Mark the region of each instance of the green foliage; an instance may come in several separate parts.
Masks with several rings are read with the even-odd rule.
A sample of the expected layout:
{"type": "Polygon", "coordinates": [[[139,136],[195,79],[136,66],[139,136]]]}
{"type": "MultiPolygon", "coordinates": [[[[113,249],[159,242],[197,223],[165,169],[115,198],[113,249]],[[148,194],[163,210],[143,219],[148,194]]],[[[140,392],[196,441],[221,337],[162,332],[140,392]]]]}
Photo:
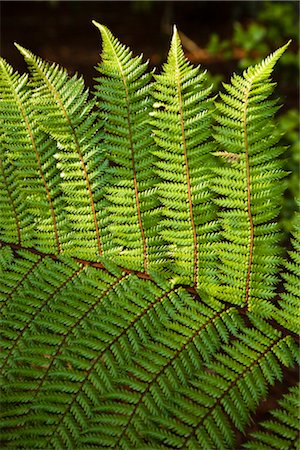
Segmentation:
{"type": "Polygon", "coordinates": [[[26,59],[32,76],[18,74],[2,59],[0,65],[0,164],[0,302],[2,332],[0,365],[2,449],[82,449],[99,448],[132,449],[181,448],[236,449],[236,430],[246,433],[245,448],[264,448],[277,442],[284,448],[292,448],[295,442],[295,390],[279,401],[281,409],[270,410],[275,421],[263,422],[249,439],[247,429],[254,413],[268,394],[268,387],[285,381],[285,368],[297,364],[297,350],[294,338],[299,329],[296,317],[299,298],[299,229],[295,226],[293,247],[287,258],[279,247],[280,227],[276,222],[286,174],[279,156],[283,150],[274,121],[277,102],[269,99],[275,85],[269,80],[274,65],[287,46],[282,47],[259,64],[234,77],[214,104],[206,74],[186,60],[175,28],[168,59],[159,75],[147,72],[147,64],[114,38],[108,28],[95,23],[102,35],[103,48],[94,97],[85,89],[83,80],[17,46],[26,59]],[[282,273],[284,293],[278,284],[282,273]]]}
{"type": "Polygon", "coordinates": [[[271,447],[278,450],[299,449],[298,431],[299,425],[299,409],[298,405],[299,393],[299,386],[294,387],[289,389],[289,394],[284,395],[283,399],[279,401],[280,409],[271,410],[272,419],[264,422],[261,424],[264,431],[254,432],[251,435],[252,439],[244,445],[245,448],[255,450],[267,450],[271,447]]]}
{"type": "MultiPolygon", "coordinates": [[[[292,44],[279,61],[280,76],[275,77],[278,81],[278,90],[286,100],[286,106],[278,118],[278,127],[284,134],[282,143],[288,147],[283,156],[286,160],[286,170],[293,171],[293,175],[289,178],[280,219],[283,229],[287,232],[291,231],[292,216],[297,208],[294,198],[298,195],[299,187],[299,110],[297,102],[299,79],[299,28],[297,19],[299,15],[299,6],[298,2],[266,1],[260,2],[248,2],[246,9],[248,6],[248,21],[234,22],[230,38],[223,39],[216,33],[211,34],[206,48],[212,56],[216,56],[225,62],[224,70],[229,61],[236,60],[237,68],[244,69],[251,65],[258,63],[262,56],[273,51],[276,45],[283,45],[288,39],[292,39],[292,44]]],[[[233,12],[238,13],[239,5],[233,6],[233,12]]],[[[215,74],[217,80],[220,74],[215,74]]]]}
{"type": "Polygon", "coordinates": [[[227,94],[220,93],[222,101],[216,103],[218,125],[215,132],[215,138],[222,150],[216,153],[225,159],[225,167],[219,167],[215,169],[216,176],[212,187],[220,197],[215,200],[222,208],[220,222],[224,240],[220,245],[221,264],[220,282],[222,289],[222,298],[240,304],[247,303],[249,310],[269,311],[270,305],[265,301],[273,298],[279,254],[278,245],[278,227],[274,221],[279,211],[279,200],[284,187],[281,181],[285,174],[278,157],[284,149],[277,145],[280,137],[272,118],[277,109],[277,100],[267,100],[275,87],[270,80],[270,75],[274,66],[286,47],[284,46],[259,64],[244,71],[243,77],[234,74],[230,85],[224,84],[227,94]]]}
{"type": "Polygon", "coordinates": [[[217,225],[213,222],[216,213],[212,207],[212,193],[208,188],[212,175],[211,169],[213,164],[211,152],[213,148],[213,143],[209,142],[212,107],[212,99],[207,99],[212,87],[204,87],[205,72],[200,72],[199,68],[194,68],[185,58],[176,29],[175,28],[167,63],[164,65],[162,74],[155,76],[156,80],[152,94],[155,100],[154,110],[151,114],[153,127],[154,139],[157,145],[155,152],[157,157],[156,168],[156,173],[159,180],[158,187],[158,194],[163,210],[161,223],[162,227],[161,233],[163,238],[169,245],[169,252],[175,262],[175,269],[181,277],[182,282],[188,283],[192,280],[195,287],[206,285],[209,281],[211,244],[215,238],[214,233],[217,225]]]}

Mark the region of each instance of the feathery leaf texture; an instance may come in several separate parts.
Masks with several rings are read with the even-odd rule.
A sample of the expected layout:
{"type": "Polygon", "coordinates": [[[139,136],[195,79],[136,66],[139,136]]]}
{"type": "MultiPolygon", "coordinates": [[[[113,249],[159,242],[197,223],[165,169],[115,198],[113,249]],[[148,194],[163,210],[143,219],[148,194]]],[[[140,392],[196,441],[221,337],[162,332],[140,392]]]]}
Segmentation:
{"type": "Polygon", "coordinates": [[[290,259],[284,263],[284,265],[286,272],[282,275],[285,281],[284,285],[285,290],[281,295],[278,306],[279,306],[278,314],[275,314],[275,319],[287,329],[299,335],[300,333],[300,311],[299,307],[300,303],[300,282],[299,284],[300,276],[300,214],[298,210],[295,218],[292,243],[294,249],[289,252],[290,259]]]}
{"type": "Polygon", "coordinates": [[[235,448],[233,426],[239,430],[243,431],[249,419],[250,412],[254,410],[260,399],[267,394],[267,385],[272,385],[277,380],[283,379],[280,364],[287,366],[293,365],[297,354],[297,348],[291,336],[282,337],[280,333],[258,318],[254,319],[255,328],[249,328],[243,333],[232,344],[223,346],[222,352],[214,355],[214,361],[206,365],[206,370],[197,372],[191,381],[189,386],[180,390],[173,400],[166,403],[165,407],[169,413],[156,418],[153,414],[153,431],[146,431],[146,435],[154,440],[153,449],[157,440],[164,444],[166,448],[179,448],[192,449],[197,448],[214,449],[235,448]]]}
{"type": "Polygon", "coordinates": [[[196,286],[206,287],[212,276],[212,260],[211,244],[215,237],[216,224],[212,221],[215,217],[215,210],[212,203],[212,192],[209,188],[212,174],[211,167],[213,162],[211,152],[214,147],[213,143],[209,141],[212,110],[212,99],[207,97],[211,91],[211,87],[205,87],[205,72],[201,72],[198,67],[194,68],[185,58],[176,28],[175,27],[167,62],[164,66],[162,74],[155,76],[156,80],[152,94],[155,99],[152,124],[154,128],[154,138],[157,145],[155,152],[157,156],[156,167],[156,172],[160,179],[158,186],[158,193],[162,207],[162,236],[169,245],[169,255],[175,262],[175,270],[178,274],[179,282],[192,283],[196,286]]]}
{"type": "Polygon", "coordinates": [[[32,105],[38,112],[39,121],[38,126],[45,130],[57,143],[56,151],[52,157],[54,164],[58,168],[61,181],[57,183],[61,186],[66,205],[65,209],[68,221],[70,225],[64,237],[66,247],[65,251],[71,255],[84,257],[88,259],[93,258],[103,253],[101,233],[101,224],[103,220],[98,200],[101,196],[102,186],[106,183],[105,171],[107,164],[100,151],[99,146],[101,125],[96,119],[97,115],[92,110],[94,105],[94,101],[88,101],[88,91],[84,85],[83,79],[76,76],[70,78],[65,70],[54,64],[50,65],[34,55],[29,51],[17,45],[17,47],[23,55],[31,71],[33,85],[35,90],[32,105]]]}
{"type": "Polygon", "coordinates": [[[280,450],[300,449],[299,432],[299,423],[300,419],[299,410],[299,385],[290,388],[288,393],[279,401],[280,408],[271,411],[272,420],[269,420],[261,423],[262,431],[253,432],[251,435],[252,439],[247,442],[244,446],[244,448],[254,450],[269,450],[270,448],[280,450]]]}
{"type": "Polygon", "coordinates": [[[216,103],[218,125],[215,130],[215,138],[224,154],[225,167],[216,167],[212,188],[218,195],[216,202],[221,208],[219,219],[223,240],[218,244],[220,259],[219,284],[222,298],[239,305],[246,304],[250,310],[268,314],[270,307],[268,300],[272,299],[277,278],[277,270],[280,254],[278,246],[279,235],[277,223],[273,222],[279,212],[280,196],[283,191],[282,179],[285,175],[278,157],[284,149],[277,145],[280,137],[272,118],[277,108],[277,101],[267,100],[274,88],[274,83],[269,82],[274,65],[286,48],[288,44],[269,56],[261,63],[244,71],[243,76],[233,75],[230,85],[225,84],[226,94],[220,93],[221,100],[216,103]],[[237,156],[228,160],[227,156],[228,152],[237,156]]]}
{"type": "MultiPolygon", "coordinates": [[[[215,105],[204,72],[187,62],[175,27],[166,65],[159,76],[147,71],[148,65],[117,40],[106,27],[94,22],[102,37],[103,46],[94,95],[88,92],[81,77],[70,77],[64,69],[44,61],[17,44],[27,63],[31,74],[19,75],[7,62],[0,58],[0,317],[2,328],[0,365],[1,381],[1,444],[3,449],[149,449],[179,448],[234,450],[236,431],[244,432],[271,385],[283,381],[284,367],[296,366],[298,357],[294,339],[298,329],[299,228],[294,228],[293,247],[285,261],[279,248],[280,227],[275,223],[285,174],[278,156],[283,152],[273,118],[277,103],[268,98],[274,86],[269,79],[274,65],[286,46],[240,76],[235,75],[215,105]],[[285,292],[275,295],[280,266],[285,292]],[[214,111],[218,125],[213,126],[214,111]]],[[[270,414],[272,418],[244,439],[244,448],[297,448],[296,387],[292,387],[270,414]]]]}
{"type": "Polygon", "coordinates": [[[161,253],[159,236],[157,232],[159,213],[158,205],[155,195],[157,180],[153,169],[155,158],[152,151],[153,144],[149,122],[149,114],[151,110],[150,85],[151,74],[146,72],[148,63],[141,63],[142,57],[132,57],[132,53],[129,48],[119,43],[105,26],[93,22],[99,28],[103,41],[102,63],[97,68],[101,75],[97,80],[96,91],[100,113],[100,117],[104,120],[104,136],[102,144],[104,151],[111,163],[108,172],[114,183],[106,187],[104,196],[107,202],[105,208],[108,213],[107,222],[107,229],[109,234],[110,250],[115,262],[127,267],[145,272],[152,267],[163,257],[161,253]]]}

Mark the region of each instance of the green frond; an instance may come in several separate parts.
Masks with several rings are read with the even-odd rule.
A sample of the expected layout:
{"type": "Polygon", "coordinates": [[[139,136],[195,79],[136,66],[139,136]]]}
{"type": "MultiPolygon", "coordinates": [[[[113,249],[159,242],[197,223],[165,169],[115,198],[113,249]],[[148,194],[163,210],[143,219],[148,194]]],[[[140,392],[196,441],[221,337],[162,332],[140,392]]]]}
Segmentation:
{"type": "Polygon", "coordinates": [[[216,103],[217,112],[215,117],[218,124],[215,128],[215,138],[219,145],[218,155],[223,159],[224,163],[215,169],[215,176],[212,187],[218,197],[214,201],[220,206],[219,221],[223,239],[216,248],[220,261],[219,282],[220,286],[214,293],[219,297],[238,305],[247,305],[248,309],[267,315],[273,310],[269,301],[273,298],[277,278],[278,266],[280,262],[279,239],[279,230],[275,221],[279,211],[280,200],[284,187],[283,179],[285,175],[279,156],[285,149],[277,145],[280,137],[273,120],[273,116],[277,109],[277,101],[267,100],[274,88],[274,83],[270,83],[270,76],[276,62],[287,47],[286,45],[272,54],[259,64],[244,71],[243,76],[233,75],[230,85],[224,84],[227,93],[220,94],[221,100],[216,103]]]}
{"type": "Polygon", "coordinates": [[[106,209],[108,216],[107,228],[111,246],[109,255],[119,264],[136,270],[145,271],[161,264],[164,259],[163,247],[158,232],[159,209],[155,193],[157,180],[153,170],[155,158],[153,154],[154,143],[151,136],[151,129],[149,123],[149,113],[151,109],[151,100],[150,96],[151,84],[151,74],[147,72],[148,63],[141,63],[142,57],[133,57],[129,48],[121,44],[106,27],[95,22],[101,33],[103,43],[102,60],[97,69],[102,76],[97,79],[96,92],[100,116],[104,121],[104,134],[102,147],[107,157],[112,163],[107,170],[114,182],[105,188],[106,209]]]}
{"type": "Polygon", "coordinates": [[[158,195],[162,206],[161,235],[168,244],[168,252],[179,281],[209,290],[209,284],[214,280],[211,245],[216,238],[215,209],[212,202],[212,194],[210,190],[212,158],[210,153],[214,148],[214,144],[209,140],[212,108],[212,99],[208,97],[211,91],[211,87],[205,87],[205,72],[201,72],[199,67],[193,67],[184,56],[178,33],[175,28],[167,61],[163,68],[162,74],[154,76],[156,80],[152,94],[155,101],[151,115],[154,137],[157,147],[154,152],[157,157],[156,166],[156,172],[160,179],[158,186],[158,195]]]}
{"type": "Polygon", "coordinates": [[[94,102],[88,99],[88,91],[85,87],[83,79],[76,75],[70,78],[65,70],[57,65],[45,62],[31,52],[16,44],[17,47],[24,57],[31,72],[34,91],[31,101],[38,118],[36,126],[43,129],[47,133],[57,142],[57,148],[53,156],[60,175],[60,185],[63,192],[63,198],[66,204],[65,210],[70,226],[64,236],[64,252],[74,256],[95,260],[105,252],[105,219],[103,215],[103,209],[100,203],[103,187],[107,181],[106,171],[107,165],[99,145],[101,139],[100,124],[97,118],[97,114],[93,112],[94,102]],[[81,245],[84,240],[85,246],[81,245]]]}
{"type": "Polygon", "coordinates": [[[284,268],[286,270],[282,275],[285,282],[284,284],[285,290],[282,294],[278,304],[279,308],[274,314],[275,319],[286,329],[298,334],[300,333],[300,282],[299,284],[300,276],[300,214],[298,210],[294,224],[292,244],[293,248],[289,253],[290,257],[288,261],[285,261],[284,268]]]}
{"type": "Polygon", "coordinates": [[[165,281],[163,289],[152,281],[138,278],[133,274],[121,273],[112,276],[107,270],[81,264],[65,256],[55,260],[46,256],[33,258],[29,263],[25,257],[22,265],[18,256],[15,265],[9,260],[10,270],[6,270],[7,280],[2,289],[4,298],[1,313],[4,332],[1,344],[2,404],[4,426],[3,439],[13,446],[18,446],[26,436],[26,442],[33,442],[41,448],[74,448],[83,426],[91,418],[93,409],[99,405],[100,396],[111,390],[113,381],[137,353],[143,352],[146,345],[163,331],[165,323],[175,320],[193,298],[183,289],[173,287],[165,281]],[[26,426],[13,430],[16,422],[15,413],[26,426]],[[36,426],[40,423],[48,424],[47,428],[36,426]],[[13,277],[18,268],[20,273],[13,277]]]}
{"type": "Polygon", "coordinates": [[[1,123],[0,130],[1,134],[0,143],[0,181],[1,185],[0,204],[1,212],[0,239],[6,242],[10,242],[30,247],[35,247],[41,251],[49,253],[60,253],[62,249],[63,235],[66,235],[64,204],[61,197],[60,180],[54,156],[57,149],[55,144],[41,131],[36,126],[37,118],[35,107],[31,100],[33,94],[28,85],[28,77],[14,72],[11,66],[0,58],[0,115],[1,123]]]}
{"type": "Polygon", "coordinates": [[[229,342],[229,335],[237,333],[243,326],[241,319],[233,307],[225,307],[220,303],[208,298],[206,302],[191,298],[184,290],[177,290],[178,300],[173,293],[177,310],[172,319],[162,320],[162,328],[159,332],[151,336],[151,341],[144,346],[129,365],[124,374],[120,377],[110,393],[103,396],[102,403],[96,408],[91,428],[84,434],[80,445],[85,448],[97,438],[99,442],[106,443],[105,447],[122,449],[143,448],[144,442],[144,431],[148,428],[150,419],[153,414],[164,414],[164,403],[172,398],[175,392],[183,387],[195,373],[202,372],[204,363],[211,361],[215,353],[224,342],[229,342]]]}
{"type": "Polygon", "coordinates": [[[173,392],[173,396],[164,405],[165,409],[164,414],[157,415],[154,411],[152,418],[153,423],[144,428],[144,435],[149,439],[148,444],[150,448],[158,443],[162,444],[166,448],[191,449],[202,448],[214,450],[219,449],[235,449],[235,437],[233,431],[234,427],[242,432],[249,421],[250,413],[255,410],[260,401],[267,393],[267,387],[282,379],[281,365],[290,366],[295,364],[297,349],[292,338],[288,336],[284,337],[277,331],[261,319],[253,317],[255,327],[246,329],[232,344],[224,345],[221,352],[214,355],[214,361],[206,364],[204,370],[196,372],[188,386],[173,392]]]}
{"type": "Polygon", "coordinates": [[[299,413],[299,384],[297,386],[290,388],[288,393],[279,401],[280,408],[271,411],[272,419],[261,423],[260,426],[260,430],[251,433],[251,437],[243,446],[244,448],[254,450],[267,450],[271,449],[284,450],[299,449],[300,445],[299,440],[299,422],[300,418],[299,413]]]}

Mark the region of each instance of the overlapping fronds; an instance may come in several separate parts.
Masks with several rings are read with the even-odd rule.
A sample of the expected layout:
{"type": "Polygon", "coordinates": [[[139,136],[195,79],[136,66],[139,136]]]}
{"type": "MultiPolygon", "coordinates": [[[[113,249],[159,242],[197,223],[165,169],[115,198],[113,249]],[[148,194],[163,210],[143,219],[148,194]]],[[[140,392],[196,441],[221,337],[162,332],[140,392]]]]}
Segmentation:
{"type": "Polygon", "coordinates": [[[100,113],[104,121],[104,132],[103,146],[106,156],[112,163],[108,170],[113,180],[112,184],[105,189],[106,209],[108,213],[107,224],[112,255],[115,261],[122,265],[136,270],[145,271],[163,261],[164,256],[162,250],[158,232],[158,211],[155,193],[157,178],[154,173],[154,166],[153,143],[149,121],[149,114],[152,104],[150,96],[151,83],[150,85],[151,74],[147,72],[148,63],[142,63],[142,56],[134,58],[129,48],[119,43],[105,26],[94,22],[101,32],[103,44],[102,60],[97,68],[101,75],[97,80],[96,91],[100,113]]]}
{"type": "MultiPolygon", "coordinates": [[[[17,47],[24,56],[32,75],[32,83],[34,87],[34,93],[31,106],[39,118],[36,128],[41,128],[56,141],[58,148],[53,156],[60,173],[61,183],[55,178],[53,182],[57,188],[59,184],[63,192],[63,197],[66,204],[65,210],[70,226],[64,237],[63,251],[69,254],[95,260],[97,256],[102,255],[105,246],[102,235],[104,227],[102,214],[103,210],[100,205],[103,185],[107,182],[105,172],[107,165],[100,150],[99,145],[101,138],[101,124],[96,120],[97,114],[93,110],[94,102],[88,99],[88,91],[85,87],[83,79],[76,76],[69,77],[66,70],[55,64],[48,64],[17,44],[17,47]]],[[[59,205],[53,212],[57,214],[62,209],[59,205]]],[[[50,155],[45,154],[48,164],[51,162],[50,155]]],[[[51,173],[52,180],[54,175],[51,173]]]]}
{"type": "Polygon", "coordinates": [[[26,253],[22,263],[16,263],[21,271],[12,283],[11,271],[7,271],[9,287],[5,303],[2,308],[2,325],[5,330],[2,342],[1,369],[4,375],[2,385],[2,407],[5,430],[3,438],[9,441],[9,446],[19,446],[26,435],[27,444],[41,448],[73,448],[83,426],[91,416],[92,408],[99,405],[100,394],[109,391],[113,380],[144,344],[159,334],[165,320],[170,320],[178,314],[178,309],[184,303],[187,307],[191,296],[182,289],[173,287],[166,282],[158,284],[120,271],[113,275],[106,270],[79,263],[67,257],[61,257],[57,260],[47,257],[34,257],[29,266],[26,253]],[[26,430],[12,431],[19,420],[26,425],[26,430]],[[49,423],[47,427],[36,427],[40,423],[49,423]]]}
{"type": "Polygon", "coordinates": [[[216,202],[222,208],[219,220],[224,241],[219,244],[218,249],[220,260],[219,281],[221,285],[220,295],[225,299],[239,305],[246,304],[249,309],[268,314],[270,307],[268,301],[273,297],[279,260],[278,235],[278,227],[274,220],[278,215],[283,185],[282,179],[285,175],[278,157],[284,149],[277,145],[280,137],[272,118],[277,109],[277,101],[268,99],[274,88],[270,78],[274,65],[286,48],[288,44],[269,56],[261,63],[244,71],[243,76],[234,75],[231,80],[231,84],[225,84],[226,94],[221,94],[221,100],[216,103],[217,112],[216,119],[219,124],[216,128],[215,138],[219,145],[219,154],[225,161],[224,166],[215,169],[216,176],[212,187],[218,195],[216,202]]]}
{"type": "Polygon", "coordinates": [[[42,251],[50,253],[60,253],[62,245],[62,235],[65,231],[65,218],[64,206],[60,194],[60,179],[55,160],[56,145],[37,127],[37,118],[35,108],[31,100],[33,94],[28,85],[28,76],[15,73],[11,67],[1,58],[0,63],[0,126],[1,140],[0,171],[1,195],[0,199],[1,217],[1,239],[7,242],[12,242],[31,247],[35,247],[42,251]]]}
{"type": "Polygon", "coordinates": [[[236,334],[243,326],[243,322],[234,308],[230,306],[225,307],[211,298],[201,302],[198,298],[193,299],[182,289],[181,294],[181,304],[177,301],[178,309],[172,320],[163,320],[160,332],[152,336],[151,342],[145,345],[140,353],[136,355],[124,374],[117,382],[112,392],[103,397],[100,407],[95,410],[94,424],[81,442],[82,447],[94,443],[98,440],[104,447],[120,449],[143,448],[144,442],[144,431],[149,425],[149,421],[153,413],[164,413],[164,402],[186,383],[193,374],[203,370],[203,363],[211,360],[214,354],[220,347],[222,342],[228,342],[230,334],[236,334]]]}
{"type": "Polygon", "coordinates": [[[251,433],[252,439],[245,443],[243,447],[252,450],[268,450],[272,449],[281,450],[290,450],[292,449],[299,450],[300,446],[299,433],[299,423],[300,419],[299,410],[299,386],[296,386],[289,389],[289,393],[283,396],[283,397],[279,402],[279,408],[272,411],[271,412],[272,419],[261,423],[261,431],[258,431],[251,433]]]}
{"type": "Polygon", "coordinates": [[[215,212],[211,198],[213,193],[209,187],[211,180],[212,157],[210,153],[215,146],[209,140],[212,108],[212,99],[208,97],[212,88],[205,85],[206,80],[205,72],[201,72],[199,67],[193,67],[184,56],[178,34],[175,27],[167,62],[164,66],[162,74],[155,76],[156,81],[154,86],[153,95],[155,101],[152,116],[154,138],[157,145],[155,152],[157,157],[156,172],[161,180],[158,185],[158,193],[162,208],[161,234],[168,245],[168,251],[180,281],[207,288],[213,274],[211,245],[216,227],[214,222],[215,212]]]}
{"type": "Polygon", "coordinates": [[[155,443],[159,443],[165,448],[192,449],[201,448],[214,450],[235,448],[235,442],[234,427],[243,432],[249,420],[249,415],[257,406],[259,402],[267,393],[267,387],[282,379],[281,364],[288,366],[294,365],[297,357],[297,348],[291,336],[284,337],[265,322],[258,318],[252,317],[255,327],[246,329],[232,344],[224,346],[221,352],[214,355],[214,361],[207,364],[205,370],[196,373],[189,386],[173,394],[174,398],[165,405],[168,413],[157,417],[153,416],[153,431],[148,427],[144,433],[151,438],[148,448],[156,448],[155,443]]]}
{"type": "MultiPolygon", "coordinates": [[[[29,66],[32,76],[17,74],[4,60],[0,60],[0,315],[2,329],[0,363],[1,385],[1,449],[75,450],[112,448],[120,450],[178,448],[182,449],[237,450],[236,433],[243,433],[268,392],[268,386],[283,380],[284,367],[296,365],[295,334],[298,330],[299,227],[295,229],[293,247],[285,267],[278,248],[279,227],[275,224],[284,173],[278,155],[282,152],[273,120],[276,103],[267,99],[274,88],[269,77],[285,46],[240,77],[235,75],[216,105],[218,122],[213,143],[211,121],[213,107],[204,73],[185,59],[175,28],[167,63],[154,81],[141,57],[133,57],[131,51],[117,41],[106,27],[95,23],[102,35],[103,47],[95,98],[90,99],[81,77],[69,77],[65,70],[54,64],[50,65],[18,45],[29,66]],[[279,264],[286,269],[284,288],[278,303],[271,304],[279,264]],[[222,164],[211,153],[215,153],[224,159],[222,164]]],[[[296,444],[296,392],[293,388],[272,414],[273,420],[264,422],[244,448],[293,448],[296,444]]]]}

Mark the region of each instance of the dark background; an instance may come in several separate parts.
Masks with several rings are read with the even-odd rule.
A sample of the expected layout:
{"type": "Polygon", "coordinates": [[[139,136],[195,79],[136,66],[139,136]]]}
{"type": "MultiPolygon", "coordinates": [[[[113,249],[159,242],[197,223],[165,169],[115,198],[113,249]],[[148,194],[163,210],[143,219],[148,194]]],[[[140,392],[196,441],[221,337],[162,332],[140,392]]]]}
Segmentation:
{"type": "MultiPolygon", "coordinates": [[[[18,70],[25,71],[23,60],[13,45],[15,41],[47,60],[54,61],[64,66],[72,73],[76,71],[83,74],[88,85],[95,75],[93,67],[98,62],[101,47],[99,31],[90,23],[94,19],[110,28],[120,41],[130,46],[135,53],[144,53],[145,58],[149,59],[151,65],[159,65],[164,61],[169,44],[172,24],[176,23],[177,27],[201,49],[206,49],[212,33],[217,33],[221,39],[231,39],[234,23],[239,22],[246,26],[257,19],[258,12],[266,2],[256,1],[112,1],[61,1],[1,1],[1,55],[18,70]]],[[[195,62],[203,63],[213,73],[220,73],[228,77],[232,71],[238,67],[239,54],[226,57],[203,54],[197,56],[186,47],[187,56],[195,62]]],[[[293,4],[295,24],[297,22],[298,2],[286,2],[293,4]]],[[[281,39],[272,42],[274,49],[282,44],[281,39]]],[[[240,44],[234,47],[241,48],[240,44]]],[[[259,50],[256,55],[260,57],[259,50]]]]}

